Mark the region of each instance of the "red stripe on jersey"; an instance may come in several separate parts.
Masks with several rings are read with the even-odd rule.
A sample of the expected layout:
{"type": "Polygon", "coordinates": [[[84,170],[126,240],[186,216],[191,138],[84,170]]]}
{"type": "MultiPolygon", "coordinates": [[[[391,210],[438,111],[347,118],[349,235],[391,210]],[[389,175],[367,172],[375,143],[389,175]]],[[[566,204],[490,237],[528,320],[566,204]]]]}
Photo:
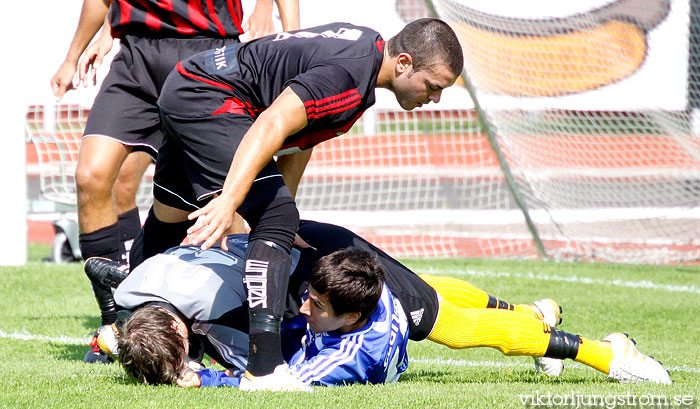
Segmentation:
{"type": "MultiPolygon", "coordinates": [[[[340,112],[336,109],[353,104],[352,106],[356,106],[356,102],[361,101],[361,96],[358,94],[345,99],[329,104],[327,104],[321,107],[313,106],[306,108],[307,116],[311,117],[313,114],[315,117],[319,117],[325,115],[327,111],[340,112]]],[[[345,108],[348,109],[348,107],[345,108]]]]}
{"type": "Polygon", "coordinates": [[[334,138],[349,131],[353,125],[365,111],[360,111],[350,121],[340,128],[332,129],[325,129],[306,134],[301,138],[299,140],[283,144],[282,148],[280,150],[288,149],[293,147],[297,147],[303,150],[307,149],[327,140],[334,138]]]}
{"type": "Polygon", "coordinates": [[[204,15],[203,9],[200,0],[189,0],[188,5],[188,9],[189,19],[192,24],[202,29],[208,29],[209,25],[208,21],[204,15]]]}
{"type": "Polygon", "coordinates": [[[325,116],[342,112],[359,105],[361,104],[361,98],[358,98],[354,103],[347,105],[345,105],[339,108],[332,110],[325,111],[317,113],[314,113],[308,114],[308,118],[319,118],[325,116]]]}
{"type": "Polygon", "coordinates": [[[119,0],[120,10],[121,10],[120,17],[120,25],[124,25],[130,22],[130,16],[132,8],[131,4],[130,4],[125,0],[119,0]]]}
{"type": "Polygon", "coordinates": [[[149,6],[145,0],[135,0],[146,11],[145,20],[145,24],[150,30],[155,31],[159,31],[162,23],[160,18],[154,13],[153,8],[149,6]]]}
{"type": "Polygon", "coordinates": [[[171,15],[173,23],[177,26],[177,32],[183,34],[193,34],[199,31],[191,26],[187,20],[175,14],[171,15]]]}
{"type": "Polygon", "coordinates": [[[186,71],[182,66],[180,61],[176,66],[177,71],[181,74],[185,76],[196,80],[201,81],[213,86],[229,90],[233,90],[233,88],[226,84],[221,83],[204,78],[197,76],[186,71]]]}
{"type": "Polygon", "coordinates": [[[163,9],[167,11],[172,12],[174,9],[172,0],[159,0],[158,2],[158,6],[163,9]]]}
{"type": "Polygon", "coordinates": [[[338,94],[318,100],[311,100],[304,103],[305,106],[314,105],[318,106],[326,103],[332,101],[341,99],[353,94],[359,94],[359,90],[358,92],[357,89],[351,89],[351,90],[338,94]]]}
{"type": "Polygon", "coordinates": [[[379,51],[382,52],[384,51],[384,47],[385,41],[383,40],[378,40],[380,41],[376,41],[375,43],[379,51]]]}
{"type": "Polygon", "coordinates": [[[213,21],[219,33],[222,37],[226,37],[226,33],[223,26],[221,22],[216,14],[216,10],[214,9],[213,2],[212,0],[207,0],[207,6],[211,20],[213,21]]]}
{"type": "Polygon", "coordinates": [[[235,6],[234,4],[234,0],[227,0],[227,4],[229,12],[232,17],[234,23],[240,34],[244,32],[241,25],[241,20],[242,14],[241,16],[242,6],[240,0],[235,0],[235,6]]]}

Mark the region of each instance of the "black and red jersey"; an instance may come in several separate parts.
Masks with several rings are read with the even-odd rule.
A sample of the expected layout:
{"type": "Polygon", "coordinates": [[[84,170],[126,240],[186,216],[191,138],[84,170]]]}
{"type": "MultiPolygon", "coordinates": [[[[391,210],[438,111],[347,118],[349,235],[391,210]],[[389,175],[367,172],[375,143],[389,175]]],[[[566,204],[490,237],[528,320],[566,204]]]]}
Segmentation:
{"type": "Polygon", "coordinates": [[[189,37],[193,36],[220,37],[228,37],[235,38],[244,32],[241,27],[242,15],[242,8],[240,0],[112,0],[110,19],[113,36],[118,37],[129,34],[158,37],[189,37]]]}
{"type": "Polygon", "coordinates": [[[347,132],[364,111],[375,103],[375,87],[383,56],[384,42],[378,31],[345,23],[334,23],[317,27],[269,36],[244,44],[233,43],[224,47],[201,53],[179,63],[167,79],[159,100],[159,106],[164,113],[184,117],[199,117],[232,113],[248,115],[254,118],[269,106],[288,85],[305,103],[308,125],[298,133],[287,138],[282,153],[288,153],[309,148],[321,142],[347,132]]]}

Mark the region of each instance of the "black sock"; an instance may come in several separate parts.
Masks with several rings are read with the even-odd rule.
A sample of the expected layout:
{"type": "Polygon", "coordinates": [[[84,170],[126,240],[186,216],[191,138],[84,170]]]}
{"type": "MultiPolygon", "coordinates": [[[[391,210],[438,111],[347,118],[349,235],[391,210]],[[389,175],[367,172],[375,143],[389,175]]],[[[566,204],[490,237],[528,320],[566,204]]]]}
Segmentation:
{"type": "Polygon", "coordinates": [[[119,250],[120,246],[119,241],[119,229],[116,223],[115,224],[102,228],[90,233],[81,233],[79,236],[79,245],[83,259],[87,259],[93,257],[103,257],[115,261],[119,261],[119,250]]]}
{"type": "MultiPolygon", "coordinates": [[[[119,230],[116,223],[90,233],[84,233],[79,235],[79,242],[82,256],[85,260],[91,257],[104,257],[114,261],[119,261],[119,230]]],[[[101,319],[102,325],[108,325],[116,322],[117,317],[116,308],[112,294],[93,285],[92,284],[93,291],[101,311],[101,319]]]]}
{"type": "Polygon", "coordinates": [[[187,235],[187,229],[194,224],[195,220],[191,220],[175,223],[169,223],[163,222],[157,219],[151,207],[147,218],[143,226],[143,242],[142,259],[144,260],[152,256],[163,252],[171,247],[178,246],[187,235]]]}
{"type": "Polygon", "coordinates": [[[134,208],[119,215],[117,223],[120,235],[120,263],[128,265],[129,263],[129,255],[134,239],[141,230],[141,225],[138,208],[134,208]]]}
{"type": "Polygon", "coordinates": [[[267,375],[273,372],[276,366],[284,363],[281,351],[281,337],[279,332],[273,332],[266,331],[262,332],[252,333],[249,336],[249,354],[247,367],[247,371],[254,376],[262,376],[267,375]],[[258,353],[251,353],[255,351],[258,353]]]}

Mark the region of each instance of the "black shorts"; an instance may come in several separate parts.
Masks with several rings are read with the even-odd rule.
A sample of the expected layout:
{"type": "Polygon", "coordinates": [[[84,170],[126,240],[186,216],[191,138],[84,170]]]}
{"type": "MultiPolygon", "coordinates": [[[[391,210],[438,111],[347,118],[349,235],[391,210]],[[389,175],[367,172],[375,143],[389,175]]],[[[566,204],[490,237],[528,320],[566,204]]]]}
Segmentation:
{"type": "Polygon", "coordinates": [[[121,48],[111,64],[109,72],[103,83],[91,109],[83,136],[98,136],[112,138],[127,146],[131,146],[134,151],[143,151],[149,154],[155,159],[163,138],[158,107],[156,103],[166,77],[179,61],[196,53],[239,41],[234,38],[147,38],[128,35],[120,39],[121,48]]]}
{"type": "MultiPolygon", "coordinates": [[[[241,140],[254,121],[250,116],[229,113],[198,118],[182,118],[162,112],[162,122],[165,133],[165,138],[157,157],[154,178],[154,197],[162,203],[179,209],[191,211],[198,209],[207,203],[213,195],[221,191],[235,153],[241,140]]],[[[245,218],[249,210],[259,209],[261,205],[283,197],[291,197],[275,161],[271,160],[257,176],[245,200],[238,210],[245,218]]]]}
{"type": "Polygon", "coordinates": [[[409,323],[409,339],[416,341],[421,341],[429,335],[435,324],[439,309],[439,302],[437,292],[416,274],[381,250],[357,235],[343,227],[311,221],[301,220],[298,232],[299,236],[313,247],[317,249],[319,258],[340,249],[351,247],[360,248],[376,255],[385,270],[385,280],[392,293],[401,303],[409,323]]]}

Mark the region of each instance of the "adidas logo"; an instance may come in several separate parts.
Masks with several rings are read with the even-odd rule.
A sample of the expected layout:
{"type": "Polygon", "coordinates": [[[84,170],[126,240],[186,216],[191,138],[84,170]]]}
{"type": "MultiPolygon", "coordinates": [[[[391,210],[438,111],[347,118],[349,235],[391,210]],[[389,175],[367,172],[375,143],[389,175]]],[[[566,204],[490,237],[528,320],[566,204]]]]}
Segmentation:
{"type": "Polygon", "coordinates": [[[411,318],[414,324],[414,325],[418,326],[420,323],[422,319],[424,311],[424,307],[420,309],[415,311],[410,312],[411,318]]]}

